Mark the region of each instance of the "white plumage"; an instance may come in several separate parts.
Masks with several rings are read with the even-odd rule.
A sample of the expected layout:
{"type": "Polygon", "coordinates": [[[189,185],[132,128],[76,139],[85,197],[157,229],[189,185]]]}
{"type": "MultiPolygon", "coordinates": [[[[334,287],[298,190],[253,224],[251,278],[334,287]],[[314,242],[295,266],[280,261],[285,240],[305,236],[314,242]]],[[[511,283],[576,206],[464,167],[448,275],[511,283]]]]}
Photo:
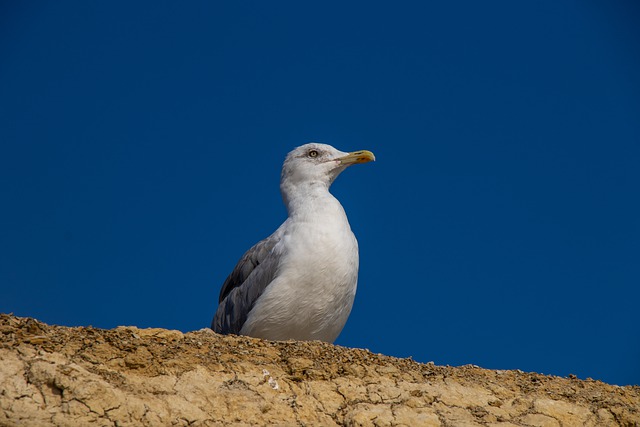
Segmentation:
{"type": "Polygon", "coordinates": [[[247,251],[224,283],[220,293],[219,305],[211,326],[216,332],[240,334],[274,340],[318,340],[333,342],[341,332],[351,311],[356,291],[359,260],[357,243],[341,204],[329,191],[330,185],[339,174],[350,165],[374,160],[373,154],[368,151],[345,153],[325,144],[312,143],[301,146],[289,153],[283,165],[280,188],[288,213],[288,218],[273,234],[247,251]]]}

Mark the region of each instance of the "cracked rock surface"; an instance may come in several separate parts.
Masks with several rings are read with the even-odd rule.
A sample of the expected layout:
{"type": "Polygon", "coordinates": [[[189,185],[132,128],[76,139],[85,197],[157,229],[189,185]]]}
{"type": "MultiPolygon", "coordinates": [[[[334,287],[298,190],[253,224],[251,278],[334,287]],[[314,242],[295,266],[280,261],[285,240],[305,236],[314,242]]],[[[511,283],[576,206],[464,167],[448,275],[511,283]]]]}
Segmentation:
{"type": "Polygon", "coordinates": [[[86,327],[72,328],[47,325],[32,319],[0,314],[0,426],[219,426],[226,425],[469,426],[640,426],[640,387],[619,387],[592,380],[568,379],[518,371],[494,371],[471,366],[443,367],[374,354],[366,350],[344,348],[319,342],[273,342],[245,337],[223,336],[204,330],[184,334],[178,331],[124,327],[108,330],[86,327]]]}

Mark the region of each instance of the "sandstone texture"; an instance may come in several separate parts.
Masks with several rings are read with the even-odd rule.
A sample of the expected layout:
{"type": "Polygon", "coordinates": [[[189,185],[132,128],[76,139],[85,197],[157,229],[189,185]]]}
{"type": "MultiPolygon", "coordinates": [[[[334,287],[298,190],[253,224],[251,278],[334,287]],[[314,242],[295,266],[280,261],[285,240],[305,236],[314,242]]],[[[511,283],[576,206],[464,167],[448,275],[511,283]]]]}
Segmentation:
{"type": "Polygon", "coordinates": [[[88,327],[72,328],[47,325],[32,319],[0,314],[0,426],[153,426],[294,425],[329,426],[640,426],[640,388],[612,386],[598,381],[555,377],[517,371],[493,371],[472,366],[444,367],[374,354],[366,350],[344,348],[318,342],[273,342],[244,337],[222,336],[205,329],[184,334],[178,331],[127,327],[105,330],[88,327]]]}

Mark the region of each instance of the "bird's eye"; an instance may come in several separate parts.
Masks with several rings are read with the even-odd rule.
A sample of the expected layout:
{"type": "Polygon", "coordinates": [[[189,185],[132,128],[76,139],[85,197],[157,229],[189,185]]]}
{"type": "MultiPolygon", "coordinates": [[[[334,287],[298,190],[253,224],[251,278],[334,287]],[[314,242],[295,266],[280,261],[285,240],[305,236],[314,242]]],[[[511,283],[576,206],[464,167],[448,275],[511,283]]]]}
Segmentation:
{"type": "Polygon", "coordinates": [[[310,157],[314,158],[318,156],[318,154],[319,154],[317,150],[313,149],[308,152],[309,157],[310,157]]]}

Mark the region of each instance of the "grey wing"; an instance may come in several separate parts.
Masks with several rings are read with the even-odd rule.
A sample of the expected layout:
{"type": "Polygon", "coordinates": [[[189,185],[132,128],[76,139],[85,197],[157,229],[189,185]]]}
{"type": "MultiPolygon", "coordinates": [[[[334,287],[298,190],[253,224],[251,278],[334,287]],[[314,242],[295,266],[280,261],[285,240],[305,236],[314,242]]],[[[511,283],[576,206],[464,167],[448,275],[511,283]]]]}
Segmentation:
{"type": "Polygon", "coordinates": [[[256,301],[275,276],[278,265],[278,257],[274,250],[282,235],[280,228],[273,235],[259,242],[245,253],[225,281],[220,292],[218,308],[210,326],[214,331],[224,334],[239,334],[241,329],[256,301]]]}

